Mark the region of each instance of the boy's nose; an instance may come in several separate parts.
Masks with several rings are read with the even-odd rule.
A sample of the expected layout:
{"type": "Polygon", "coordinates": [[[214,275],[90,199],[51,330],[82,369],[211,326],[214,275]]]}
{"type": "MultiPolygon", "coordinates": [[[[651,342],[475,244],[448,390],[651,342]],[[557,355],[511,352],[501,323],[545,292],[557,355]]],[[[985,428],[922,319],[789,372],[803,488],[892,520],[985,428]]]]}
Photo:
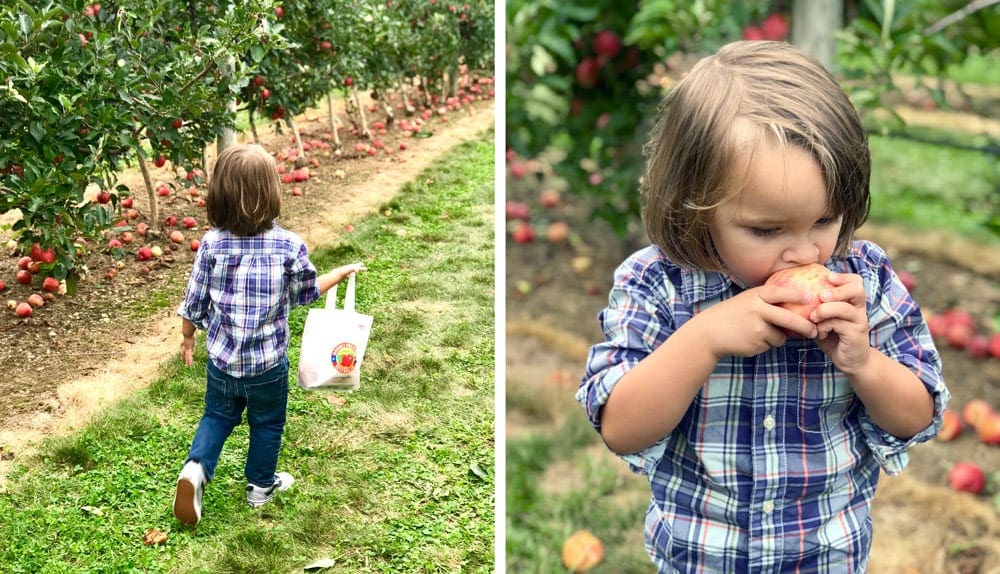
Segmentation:
{"type": "Polygon", "coordinates": [[[815,242],[811,241],[808,237],[799,237],[793,239],[792,243],[786,246],[782,254],[782,261],[793,264],[800,265],[818,262],[819,254],[819,249],[815,242]]]}

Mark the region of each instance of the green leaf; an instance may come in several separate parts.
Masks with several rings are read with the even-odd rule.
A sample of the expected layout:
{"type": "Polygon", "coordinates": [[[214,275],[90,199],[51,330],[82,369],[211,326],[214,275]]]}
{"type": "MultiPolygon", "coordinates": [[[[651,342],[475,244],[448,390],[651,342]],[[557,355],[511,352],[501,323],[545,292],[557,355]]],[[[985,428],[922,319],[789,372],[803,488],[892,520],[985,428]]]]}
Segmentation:
{"type": "Polygon", "coordinates": [[[261,62],[264,58],[266,51],[262,46],[258,45],[253,45],[250,49],[251,58],[253,62],[257,63],[261,62]]]}
{"type": "Polygon", "coordinates": [[[489,475],[481,466],[477,460],[471,463],[469,468],[469,472],[474,476],[479,479],[485,482],[489,482],[489,475]]]}

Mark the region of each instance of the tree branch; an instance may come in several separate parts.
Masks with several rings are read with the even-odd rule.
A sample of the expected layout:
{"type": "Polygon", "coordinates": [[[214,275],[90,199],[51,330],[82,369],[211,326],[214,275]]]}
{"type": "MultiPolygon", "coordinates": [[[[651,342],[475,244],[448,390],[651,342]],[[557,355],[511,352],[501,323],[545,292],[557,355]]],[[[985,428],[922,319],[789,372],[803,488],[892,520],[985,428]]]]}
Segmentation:
{"type": "Polygon", "coordinates": [[[946,16],[926,29],[925,35],[932,35],[980,10],[994,5],[1000,2],[1000,0],[974,0],[966,6],[946,16]]]}

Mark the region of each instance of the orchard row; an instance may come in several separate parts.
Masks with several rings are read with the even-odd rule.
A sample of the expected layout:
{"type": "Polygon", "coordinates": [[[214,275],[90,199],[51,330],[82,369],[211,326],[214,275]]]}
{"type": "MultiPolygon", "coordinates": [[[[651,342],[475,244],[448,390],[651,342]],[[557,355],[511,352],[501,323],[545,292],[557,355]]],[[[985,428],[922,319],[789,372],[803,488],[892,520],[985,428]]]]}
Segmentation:
{"type": "MultiPolygon", "coordinates": [[[[35,243],[55,252],[55,261],[41,263],[41,270],[61,280],[75,269],[74,241],[82,236],[96,241],[114,222],[116,212],[84,200],[87,186],[98,186],[115,207],[132,192],[116,184],[120,172],[138,167],[145,177],[152,221],[160,222],[148,163],[161,168],[169,162],[182,173],[205,167],[205,147],[218,139],[222,146],[231,139],[238,111],[246,113],[254,130],[256,117],[280,121],[297,134],[292,118],[337,90],[347,102],[352,125],[362,125],[360,132],[371,138],[359,92],[387,103],[390,93],[403,93],[403,113],[412,114],[458,96],[459,69],[493,70],[493,3],[477,0],[467,2],[368,0],[300,0],[282,3],[271,0],[221,0],[181,3],[134,0],[83,5],[80,1],[58,0],[40,5],[22,2],[0,13],[0,100],[5,112],[0,119],[0,214],[17,210],[19,217],[12,229],[23,254],[35,243]]],[[[389,123],[395,110],[384,106],[389,123]]]]}

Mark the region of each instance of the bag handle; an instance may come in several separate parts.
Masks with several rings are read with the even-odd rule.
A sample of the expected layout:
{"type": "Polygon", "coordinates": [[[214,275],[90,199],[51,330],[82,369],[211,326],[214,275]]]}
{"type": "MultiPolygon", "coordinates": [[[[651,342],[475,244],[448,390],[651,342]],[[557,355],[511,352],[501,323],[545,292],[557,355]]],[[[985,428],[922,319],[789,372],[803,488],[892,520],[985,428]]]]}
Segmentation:
{"type": "MultiPolygon", "coordinates": [[[[355,277],[356,273],[350,273],[348,279],[345,291],[343,303],[341,309],[354,313],[356,300],[355,287],[355,277]]],[[[336,303],[339,286],[335,286],[332,290],[327,293],[326,300],[325,309],[330,310],[334,310],[338,308],[336,303]]]]}

